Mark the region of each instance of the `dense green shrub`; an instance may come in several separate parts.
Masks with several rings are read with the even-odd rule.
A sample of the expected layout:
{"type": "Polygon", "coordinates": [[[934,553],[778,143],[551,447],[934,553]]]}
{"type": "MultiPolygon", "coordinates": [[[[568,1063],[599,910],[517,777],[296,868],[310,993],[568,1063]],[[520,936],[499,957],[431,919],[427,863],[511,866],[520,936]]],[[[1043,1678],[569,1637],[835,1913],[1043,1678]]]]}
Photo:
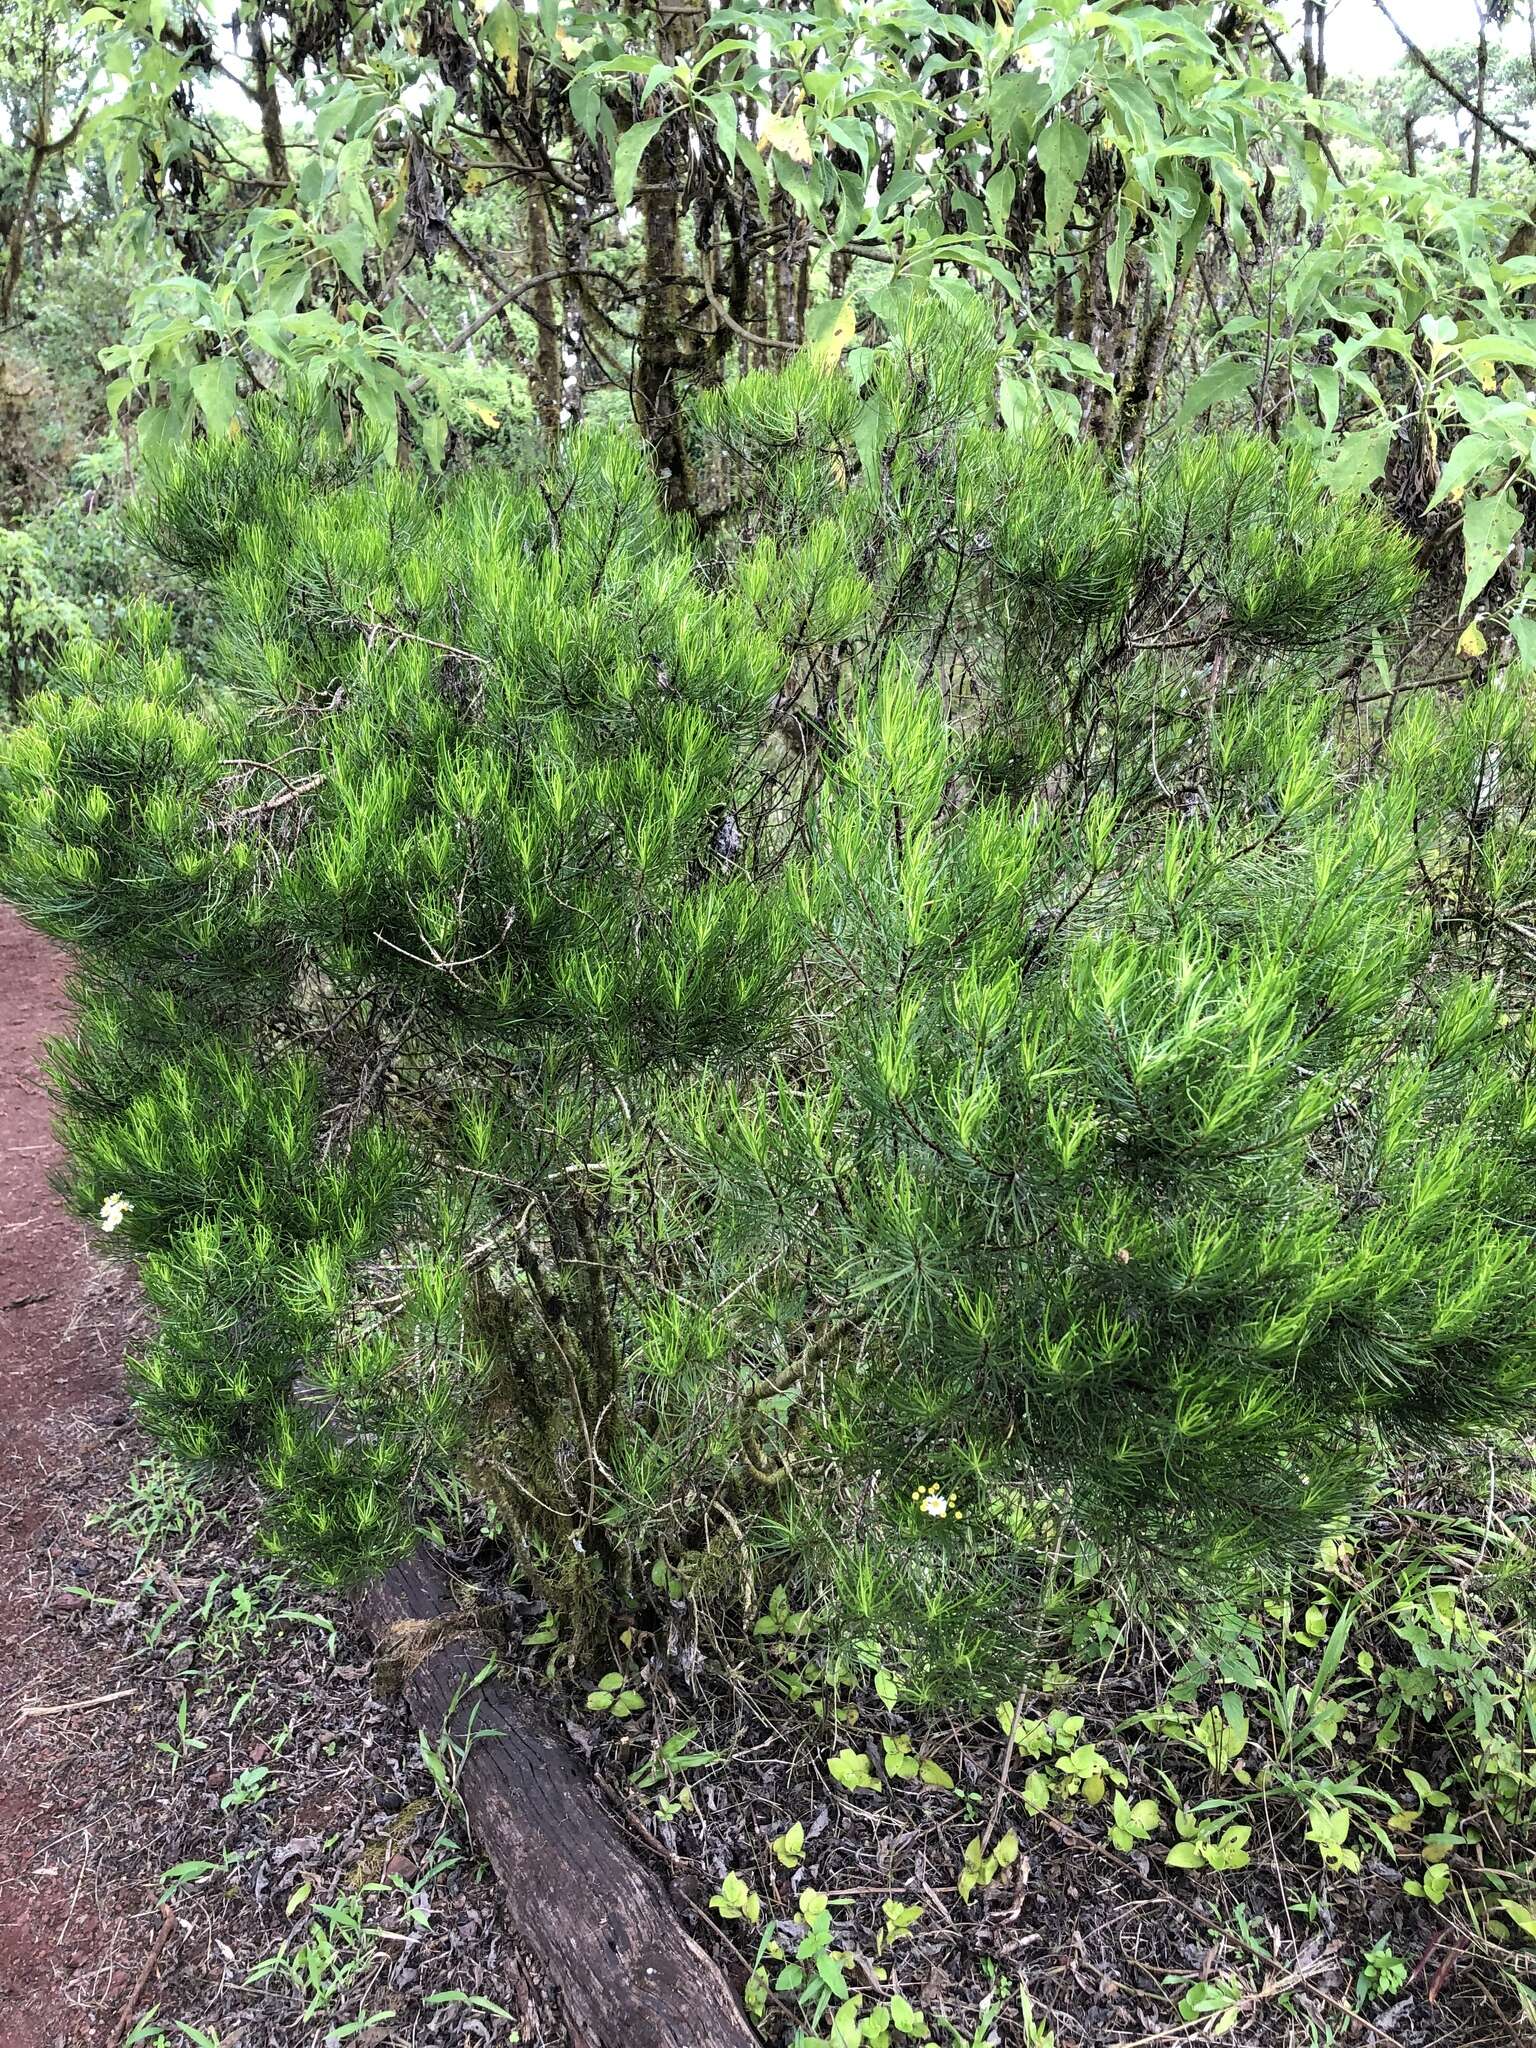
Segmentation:
{"type": "Polygon", "coordinates": [[[78,645],[0,759],[0,847],[6,891],[78,959],[82,1029],[54,1060],[77,1201],[138,1254],[160,1331],[135,1368],[145,1414],[182,1453],[245,1459],[263,1478],[275,1546],[333,1577],[373,1566],[407,1540],[430,1484],[456,1473],[498,1504],[535,1574],[578,1615],[661,1588],[724,1611],[764,1568],[826,1592],[838,1623],[903,1645],[960,1684],[999,1677],[1059,1513],[1133,1567],[1208,1577],[1304,1547],[1365,1482],[1386,1444],[1488,1430],[1523,1407],[1536,1377],[1532,1056],[1515,911],[1528,893],[1529,710],[1513,680],[1463,696],[1393,691],[1384,646],[1416,590],[1408,546],[1372,511],[1333,505],[1305,465],[1259,441],[1189,441],[1121,476],[1047,427],[995,424],[993,362],[976,334],[925,325],[850,376],[809,359],[710,395],[696,421],[733,504],[705,538],[663,514],[642,453],[624,437],[573,437],[553,473],[429,483],[331,448],[276,415],[241,440],[191,450],[161,482],[150,523],[166,555],[201,575],[218,626],[208,675],[191,677],[152,613],[118,646],[78,645]]]}

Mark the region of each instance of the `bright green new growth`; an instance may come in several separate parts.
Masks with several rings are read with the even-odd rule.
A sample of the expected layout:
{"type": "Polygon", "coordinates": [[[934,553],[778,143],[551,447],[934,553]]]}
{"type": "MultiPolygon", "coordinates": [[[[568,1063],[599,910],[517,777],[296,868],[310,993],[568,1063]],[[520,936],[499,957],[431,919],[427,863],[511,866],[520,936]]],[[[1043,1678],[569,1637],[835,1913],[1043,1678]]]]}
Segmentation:
{"type": "Polygon", "coordinates": [[[1260,442],[1196,440],[1119,478],[1047,427],[997,427],[994,365],[976,334],[927,325],[850,377],[807,359],[708,396],[695,424],[732,504],[705,540],[663,514],[641,452],[622,438],[574,438],[551,475],[431,485],[322,448],[300,420],[189,453],[162,483],[149,524],[164,551],[202,576],[221,624],[212,674],[191,677],[153,617],[128,647],[79,646],[0,759],[0,846],[6,891],[78,956],[83,1028],[55,1061],[81,1211],[117,1195],[161,1325],[136,1371],[147,1416],[186,1455],[242,1458],[266,1486],[274,1546],[337,1578],[375,1566],[405,1543],[431,1483],[456,1473],[496,1501],[544,1585],[589,1616],[651,1584],[716,1605],[748,1590],[761,1557],[827,1591],[836,1623],[905,1647],[951,1684],[993,1684],[1014,1657],[1055,1503],[1130,1566],[1210,1577],[1305,1547],[1366,1482],[1386,1443],[1489,1430],[1529,1402],[1536,1366],[1533,1044],[1509,913],[1531,891],[1529,715],[1513,680],[1462,699],[1390,694],[1366,663],[1415,593],[1409,546],[1374,511],[1331,504],[1306,466],[1260,442]]]}

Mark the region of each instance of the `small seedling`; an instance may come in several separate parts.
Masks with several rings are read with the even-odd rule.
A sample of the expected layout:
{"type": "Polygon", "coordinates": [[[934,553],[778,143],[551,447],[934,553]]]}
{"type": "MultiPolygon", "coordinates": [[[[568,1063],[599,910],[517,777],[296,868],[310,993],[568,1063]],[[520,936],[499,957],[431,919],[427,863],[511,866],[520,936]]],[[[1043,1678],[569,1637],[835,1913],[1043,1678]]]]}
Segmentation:
{"type": "Polygon", "coordinates": [[[1247,1846],[1252,1836],[1252,1826],[1235,1823],[1220,1829],[1219,1821],[1202,1822],[1188,1808],[1180,1808],[1175,1817],[1175,1827],[1179,1838],[1168,1850],[1165,1861],[1171,1869],[1230,1871],[1248,1867],[1251,1861],[1247,1846]]]}
{"type": "Polygon", "coordinates": [[[957,1890],[962,1901],[968,1902],[976,1891],[989,1885],[1004,1871],[1017,1863],[1021,1847],[1016,1833],[1011,1830],[1002,1836],[990,1852],[984,1851],[981,1837],[974,1837],[966,1847],[962,1868],[957,1879],[957,1890]]]}
{"type": "Polygon", "coordinates": [[[1235,2027],[1247,1995],[1241,1981],[1231,1976],[1215,1981],[1202,1981],[1189,1985],[1180,1998],[1178,2008],[1180,2018],[1191,2023],[1206,2020],[1213,2022],[1207,2030],[1212,2039],[1224,2036],[1235,2027]]]}
{"type": "Polygon", "coordinates": [[[1362,1956],[1356,1995],[1363,2003],[1391,1998],[1407,1983],[1409,1964],[1396,1954],[1385,1939],[1380,1939],[1362,1956]]]}
{"type": "Polygon", "coordinates": [[[642,1694],[626,1685],[621,1673],[611,1671],[599,1681],[598,1686],[586,1695],[586,1706],[589,1711],[606,1713],[617,1719],[625,1719],[644,1709],[645,1701],[642,1694]]]}
{"type": "Polygon", "coordinates": [[[919,1905],[908,1905],[896,1899],[885,1899],[881,1907],[883,1924],[877,1936],[877,1953],[883,1954],[912,1932],[924,1909],[919,1905]]]}
{"type": "Polygon", "coordinates": [[[1147,1841],[1162,1822],[1161,1808],[1156,1800],[1149,1797],[1129,1802],[1124,1793],[1116,1790],[1113,1804],[1113,1821],[1109,1831],[1110,1841],[1123,1852],[1128,1853],[1147,1841]]]}
{"type": "Polygon", "coordinates": [[[881,1789],[880,1781],[868,1759],[862,1752],[846,1747],[828,1759],[827,1768],[832,1779],[847,1790],[877,1792],[881,1789]]]}
{"type": "Polygon", "coordinates": [[[719,1889],[710,1899],[711,1908],[723,1919],[729,1921],[743,1921],[756,1926],[761,1918],[761,1899],[736,1872],[728,1872],[723,1879],[719,1889]]]}
{"type": "Polygon", "coordinates": [[[793,1871],[798,1868],[804,1859],[805,1828],[798,1820],[782,1833],[772,1839],[771,1846],[776,1859],[783,1868],[793,1871]]]}

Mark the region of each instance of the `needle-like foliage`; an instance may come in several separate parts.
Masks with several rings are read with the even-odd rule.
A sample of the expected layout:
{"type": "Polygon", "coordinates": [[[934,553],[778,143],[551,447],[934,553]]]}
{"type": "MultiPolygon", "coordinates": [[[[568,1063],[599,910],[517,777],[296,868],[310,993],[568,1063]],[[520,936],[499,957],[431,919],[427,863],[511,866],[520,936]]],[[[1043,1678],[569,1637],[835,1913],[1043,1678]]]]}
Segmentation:
{"type": "Polygon", "coordinates": [[[1334,504],[1300,459],[1260,441],[1196,439],[1118,475],[1045,422],[999,425],[985,337],[928,320],[850,374],[809,357],[706,397],[694,431],[729,504],[705,537],[665,513],[642,451],[621,436],[574,436],[550,474],[430,483],[322,443],[309,423],[272,415],[239,440],[193,448],[161,479],[145,524],[166,553],[204,578],[217,654],[194,675],[151,614],[121,646],[78,646],[0,757],[0,854],[6,891],[77,958],[81,1029],[54,1055],[76,1200],[138,1254],[160,1330],[134,1368],[146,1415],[184,1453],[246,1460],[268,1491],[272,1544],[332,1578],[372,1568],[407,1541],[431,1484],[452,1474],[494,1501],[541,1580],[580,1616],[658,1588],[725,1616],[767,1567],[823,1591],[836,1623],[901,1644],[951,1684],[993,1684],[1015,1658],[1046,1534],[1061,1514],[1133,1568],[1217,1581],[1302,1548],[1357,1495],[1390,1445],[1491,1430],[1522,1411],[1536,1381],[1536,1098],[1521,916],[1530,887],[1530,708],[1517,678],[1458,695],[1396,691],[1385,649],[1416,594],[1409,546],[1372,510],[1334,504]]]}

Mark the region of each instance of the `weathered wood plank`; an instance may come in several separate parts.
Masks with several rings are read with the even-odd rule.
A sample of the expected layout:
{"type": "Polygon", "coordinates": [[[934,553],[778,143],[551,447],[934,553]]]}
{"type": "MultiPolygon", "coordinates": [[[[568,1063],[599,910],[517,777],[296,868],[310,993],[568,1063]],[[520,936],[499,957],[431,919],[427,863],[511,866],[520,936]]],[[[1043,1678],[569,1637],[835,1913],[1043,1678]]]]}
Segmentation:
{"type": "Polygon", "coordinates": [[[487,1662],[487,1638],[462,1625],[449,1579],[430,1554],[420,1549],[371,1588],[363,1602],[364,1617],[377,1642],[398,1654],[405,1697],[432,1740],[444,1730],[462,1745],[470,1737],[458,1784],[477,1840],[506,1890],[511,1920],[557,1983],[580,2048],[759,2048],[758,2038],[724,1975],[684,1928],[665,1887],[624,1835],[552,1715],[529,1691],[491,1677],[456,1705],[456,1698],[487,1662]]]}

